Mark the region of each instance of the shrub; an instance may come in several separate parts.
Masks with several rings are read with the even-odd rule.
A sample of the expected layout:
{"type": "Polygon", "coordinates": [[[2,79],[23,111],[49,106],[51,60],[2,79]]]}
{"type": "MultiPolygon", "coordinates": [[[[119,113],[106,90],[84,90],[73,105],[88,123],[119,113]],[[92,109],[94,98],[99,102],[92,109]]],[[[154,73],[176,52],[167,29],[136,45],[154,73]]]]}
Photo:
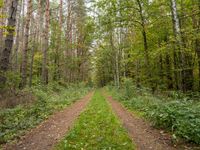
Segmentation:
{"type": "Polygon", "coordinates": [[[123,81],[123,86],[125,91],[124,96],[126,99],[130,99],[133,95],[133,82],[131,78],[124,78],[123,81]]]}
{"type": "Polygon", "coordinates": [[[192,102],[184,101],[173,101],[157,105],[153,107],[149,108],[149,110],[146,114],[150,120],[152,120],[154,124],[155,125],[159,127],[165,128],[171,131],[175,136],[181,137],[189,141],[192,141],[196,143],[200,144],[200,120],[199,107],[194,105],[192,102]]]}

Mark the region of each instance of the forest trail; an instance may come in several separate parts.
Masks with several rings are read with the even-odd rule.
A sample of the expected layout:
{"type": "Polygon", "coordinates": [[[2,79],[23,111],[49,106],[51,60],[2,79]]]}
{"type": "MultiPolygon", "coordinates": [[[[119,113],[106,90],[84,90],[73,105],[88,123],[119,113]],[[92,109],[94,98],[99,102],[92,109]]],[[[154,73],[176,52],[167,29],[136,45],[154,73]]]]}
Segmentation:
{"type": "Polygon", "coordinates": [[[81,113],[87,105],[91,98],[93,94],[92,92],[91,92],[83,98],[67,108],[60,112],[58,112],[51,116],[51,117],[36,128],[34,129],[22,138],[15,144],[9,144],[4,147],[5,150],[49,150],[53,148],[56,143],[57,143],[64,137],[71,127],[76,119],[81,113]]]}
{"type": "Polygon", "coordinates": [[[114,111],[121,121],[122,121],[123,125],[127,130],[129,135],[132,139],[136,146],[136,149],[139,150],[175,150],[175,148],[169,144],[171,144],[171,142],[169,135],[161,134],[159,130],[155,129],[152,127],[142,119],[133,115],[133,114],[129,112],[118,102],[114,100],[113,99],[111,96],[106,96],[114,111]]]}

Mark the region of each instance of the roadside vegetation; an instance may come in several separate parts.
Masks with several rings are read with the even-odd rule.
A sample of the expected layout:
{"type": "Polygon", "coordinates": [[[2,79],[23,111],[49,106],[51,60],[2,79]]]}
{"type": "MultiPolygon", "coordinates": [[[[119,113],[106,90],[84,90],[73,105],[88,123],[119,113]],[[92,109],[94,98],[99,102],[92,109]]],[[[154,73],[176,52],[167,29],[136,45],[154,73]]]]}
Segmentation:
{"type": "Polygon", "coordinates": [[[125,130],[122,126],[118,119],[114,114],[111,109],[111,108],[103,97],[100,93],[100,91],[97,91],[94,95],[94,96],[87,109],[82,113],[77,122],[76,122],[74,127],[69,133],[61,142],[61,143],[57,145],[55,149],[62,150],[68,149],[72,150],[83,149],[91,150],[110,149],[121,150],[123,149],[130,150],[134,149],[134,147],[131,140],[128,136],[126,131],[125,130]]]}
{"type": "Polygon", "coordinates": [[[132,83],[131,79],[125,79],[121,89],[114,88],[113,86],[107,86],[107,89],[112,96],[116,99],[120,101],[123,105],[137,114],[144,117],[152,122],[155,127],[161,128],[166,130],[172,133],[172,137],[177,143],[181,138],[189,142],[200,144],[200,103],[185,95],[177,92],[168,92],[168,95],[154,95],[147,89],[138,88],[132,83]]]}
{"type": "Polygon", "coordinates": [[[37,86],[33,87],[30,89],[26,89],[27,91],[31,92],[35,100],[29,104],[20,104],[16,106],[13,108],[5,108],[0,110],[0,144],[2,144],[19,137],[24,134],[27,130],[34,127],[46,119],[54,112],[62,109],[74,102],[78,99],[83,96],[88,92],[90,88],[86,87],[82,84],[76,85],[71,85],[67,87],[62,86],[58,84],[54,84],[52,83],[45,87],[46,86],[37,86]]]}

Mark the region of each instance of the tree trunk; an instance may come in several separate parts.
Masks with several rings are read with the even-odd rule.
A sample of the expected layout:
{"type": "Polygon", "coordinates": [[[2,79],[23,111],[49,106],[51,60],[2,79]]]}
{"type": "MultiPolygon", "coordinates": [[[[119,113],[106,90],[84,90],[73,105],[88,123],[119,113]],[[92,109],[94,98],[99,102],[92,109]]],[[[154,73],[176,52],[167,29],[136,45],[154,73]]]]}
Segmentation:
{"type": "Polygon", "coordinates": [[[21,5],[22,3],[22,18],[21,31],[20,40],[21,38],[20,43],[19,49],[22,50],[24,47],[24,37],[25,33],[24,35],[25,31],[24,32],[25,24],[25,0],[22,0],[21,5]]]}
{"type": "Polygon", "coordinates": [[[5,73],[8,69],[9,67],[9,60],[13,44],[13,39],[15,30],[16,18],[18,2],[18,0],[12,0],[10,5],[9,8],[9,12],[7,22],[8,20],[7,26],[12,28],[8,28],[7,31],[8,33],[5,38],[5,44],[2,50],[1,50],[2,52],[0,60],[0,87],[4,87],[6,82],[6,78],[5,73]]]}
{"type": "Polygon", "coordinates": [[[25,29],[24,44],[22,52],[22,60],[21,75],[22,79],[20,84],[20,88],[24,88],[26,86],[27,78],[27,67],[28,55],[28,51],[29,37],[30,21],[31,16],[32,12],[32,0],[28,0],[27,11],[26,20],[25,29]]]}
{"type": "Polygon", "coordinates": [[[37,33],[38,29],[34,26],[36,25],[37,27],[37,23],[35,24],[34,25],[35,20],[34,16],[32,16],[31,27],[31,33],[33,33],[33,37],[31,39],[31,44],[32,42],[30,57],[31,57],[30,60],[31,58],[30,62],[30,66],[29,79],[29,87],[33,86],[32,85],[33,70],[34,59],[35,51],[37,48],[38,47],[37,42],[37,33]]]}
{"type": "Polygon", "coordinates": [[[38,19],[37,23],[38,25],[37,26],[38,30],[37,33],[38,31],[37,40],[39,44],[38,48],[41,50],[42,48],[42,41],[43,37],[42,34],[43,36],[42,30],[43,32],[43,19],[42,15],[43,17],[42,4],[42,0],[38,0],[38,4],[37,19],[38,19]]]}
{"type": "MultiPolygon", "coordinates": [[[[187,37],[187,33],[184,32],[186,31],[182,31],[181,34],[182,46],[183,50],[182,54],[185,60],[184,59],[183,65],[184,65],[182,69],[183,69],[183,73],[182,73],[184,76],[184,78],[182,82],[183,82],[184,91],[192,91],[193,89],[194,76],[193,73],[194,66],[193,57],[191,52],[185,51],[185,49],[189,49],[191,48],[187,46],[187,43],[189,43],[188,38],[185,37],[187,37]]],[[[181,1],[181,12],[180,10],[181,16],[186,16],[186,13],[184,9],[185,9],[185,5],[184,5],[182,0],[181,1]]],[[[180,18],[180,26],[181,30],[186,24],[187,26],[187,22],[186,19],[182,18],[180,18]]]]}
{"type": "MultiPolygon", "coordinates": [[[[197,55],[198,66],[199,76],[199,92],[200,90],[200,38],[198,37],[196,37],[194,42],[195,46],[195,51],[197,55]]],[[[200,33],[200,14],[199,12],[197,16],[194,16],[193,14],[192,18],[193,22],[193,27],[195,31],[196,29],[196,35],[199,35],[200,33]]],[[[193,5],[197,4],[198,10],[200,13],[200,1],[197,2],[196,0],[193,0],[193,5]]]]}
{"type": "Polygon", "coordinates": [[[186,62],[185,57],[183,51],[183,47],[181,35],[180,22],[178,16],[177,9],[176,0],[171,0],[171,4],[172,18],[173,23],[174,35],[176,41],[175,46],[174,55],[178,57],[175,57],[174,62],[178,67],[178,71],[176,70],[174,70],[178,72],[178,76],[177,74],[179,81],[178,86],[180,90],[185,91],[185,87],[184,83],[185,77],[186,77],[184,67],[186,66],[185,64],[185,60],[186,62]]]}
{"type": "Polygon", "coordinates": [[[49,42],[48,43],[49,37],[49,31],[50,15],[50,5],[49,0],[46,0],[45,16],[45,22],[44,37],[44,42],[43,53],[43,57],[42,72],[42,83],[44,84],[48,84],[48,76],[47,61],[47,54],[49,42]]]}
{"type": "MultiPolygon", "coordinates": [[[[3,30],[4,29],[0,28],[0,55],[1,57],[1,53],[3,48],[3,30]]],[[[4,9],[4,5],[3,3],[1,7],[0,5],[0,14],[4,15],[5,13],[4,9]]],[[[4,26],[4,22],[5,22],[3,17],[0,17],[0,27],[3,27],[4,26]]]]}
{"type": "Polygon", "coordinates": [[[16,71],[14,72],[18,72],[18,52],[20,40],[19,37],[20,39],[20,29],[21,21],[20,23],[21,17],[21,12],[22,2],[19,7],[18,13],[17,26],[17,31],[16,36],[17,34],[15,41],[15,45],[14,58],[15,56],[14,60],[13,69],[16,71]]]}
{"type": "Polygon", "coordinates": [[[29,83],[29,87],[33,86],[32,85],[32,82],[33,70],[34,57],[35,49],[35,45],[34,47],[35,41],[35,36],[34,38],[33,45],[31,49],[31,56],[30,69],[29,83]]]}
{"type": "Polygon", "coordinates": [[[115,56],[116,70],[116,75],[117,87],[120,88],[120,75],[119,62],[119,53],[118,49],[116,49],[115,56]]]}
{"type": "Polygon", "coordinates": [[[69,67],[68,67],[71,62],[72,65],[72,52],[73,54],[72,49],[72,2],[71,0],[67,0],[67,24],[66,29],[67,27],[66,32],[66,49],[64,54],[65,60],[64,73],[64,77],[65,81],[70,82],[73,80],[72,69],[69,67]]]}
{"type": "Polygon", "coordinates": [[[172,67],[171,66],[170,59],[170,55],[168,54],[166,54],[166,59],[165,57],[166,65],[166,72],[167,86],[168,89],[171,90],[173,89],[173,81],[171,73],[172,73],[171,69],[172,67]]]}
{"type": "Polygon", "coordinates": [[[152,89],[154,93],[154,90],[152,78],[151,69],[149,55],[148,47],[147,36],[145,22],[144,12],[142,4],[140,0],[137,0],[138,6],[139,7],[139,11],[141,22],[142,32],[143,40],[144,48],[144,52],[146,67],[146,71],[147,71],[146,73],[148,80],[149,83],[151,88],[152,88],[152,89]]]}
{"type": "Polygon", "coordinates": [[[56,51],[57,55],[56,53],[55,64],[56,68],[55,72],[55,76],[56,80],[59,80],[60,76],[60,67],[59,69],[60,65],[60,54],[62,51],[62,32],[63,16],[63,0],[60,0],[59,13],[59,32],[58,37],[59,35],[58,40],[58,49],[56,50],[57,52],[56,51]]]}

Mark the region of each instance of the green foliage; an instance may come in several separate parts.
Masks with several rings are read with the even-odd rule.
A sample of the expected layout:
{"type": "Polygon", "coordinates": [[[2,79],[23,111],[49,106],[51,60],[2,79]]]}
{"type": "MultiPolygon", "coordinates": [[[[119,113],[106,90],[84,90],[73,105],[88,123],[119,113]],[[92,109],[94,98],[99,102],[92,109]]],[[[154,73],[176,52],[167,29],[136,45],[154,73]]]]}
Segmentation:
{"type": "MultiPolygon", "coordinates": [[[[2,8],[4,4],[3,0],[0,0],[0,8],[2,8]]],[[[1,15],[1,14],[0,13],[0,15],[1,15]]]]}
{"type": "Polygon", "coordinates": [[[151,121],[156,127],[163,128],[173,133],[173,138],[175,138],[175,140],[178,140],[178,137],[184,139],[189,142],[193,142],[199,144],[200,144],[200,112],[199,114],[200,107],[200,103],[198,102],[192,101],[190,100],[182,94],[174,92],[172,92],[172,95],[168,95],[171,97],[163,97],[159,98],[151,94],[145,90],[139,89],[137,91],[136,87],[133,91],[130,92],[134,93],[132,97],[128,98],[127,99],[126,92],[124,92],[126,88],[127,87],[123,87],[120,92],[119,90],[118,92],[115,88],[111,89],[111,87],[107,88],[114,97],[122,102],[126,107],[151,121]]]}
{"type": "Polygon", "coordinates": [[[39,85],[30,89],[36,97],[37,100],[30,106],[18,106],[12,109],[8,109],[0,110],[0,143],[4,143],[9,141],[23,134],[26,130],[34,127],[40,123],[44,120],[48,118],[49,114],[50,115],[57,110],[63,109],[65,107],[74,102],[82,96],[86,94],[88,92],[89,88],[85,87],[82,85],[77,86],[73,86],[66,88],[54,83],[55,84],[51,83],[48,87],[46,87],[39,85]]]}
{"type": "Polygon", "coordinates": [[[98,43],[96,53],[97,58],[95,62],[96,71],[95,75],[98,85],[104,86],[112,81],[116,80],[116,75],[119,71],[121,81],[123,74],[130,78],[138,85],[139,85],[151,88],[153,92],[157,90],[165,90],[169,89],[172,90],[193,91],[191,90],[199,91],[199,75],[198,54],[199,32],[198,33],[199,23],[198,25],[199,18],[198,14],[193,14],[194,9],[199,12],[200,5],[198,1],[192,0],[181,1],[179,0],[176,1],[177,7],[177,14],[179,14],[177,18],[180,22],[180,27],[182,40],[182,47],[181,51],[178,49],[179,45],[175,36],[177,33],[173,30],[175,25],[172,23],[173,15],[167,15],[172,13],[171,5],[169,0],[151,1],[144,0],[132,1],[102,0],[96,0],[94,3],[95,9],[98,12],[96,24],[99,37],[96,43],[98,43]],[[181,77],[181,73],[182,71],[186,73],[186,77],[181,77]],[[179,58],[178,53],[183,54],[184,58],[179,58]],[[180,17],[182,16],[187,16],[184,18],[180,17]],[[110,51],[111,55],[107,55],[110,51]],[[116,66],[116,62],[120,64],[116,66]],[[119,56],[115,56],[119,53],[119,56]],[[196,42],[191,42],[196,40],[196,42]],[[177,57],[175,56],[177,52],[177,57]]]}
{"type": "Polygon", "coordinates": [[[124,92],[125,95],[125,99],[128,99],[132,97],[133,96],[133,92],[131,91],[135,90],[133,88],[133,82],[131,78],[124,78],[123,81],[123,86],[125,90],[125,94],[124,92]]]}
{"type": "Polygon", "coordinates": [[[199,112],[200,108],[200,104],[195,104],[191,102],[185,101],[173,101],[165,103],[153,106],[152,105],[146,113],[147,117],[151,119],[155,125],[159,127],[163,127],[173,132],[175,138],[177,136],[184,138],[189,141],[196,142],[194,143],[200,144],[200,116],[199,112]]]}
{"type": "Polygon", "coordinates": [[[10,71],[7,71],[6,74],[7,79],[6,83],[6,87],[5,88],[13,89],[17,89],[19,87],[20,79],[21,81],[20,76],[18,73],[10,71]]]}
{"type": "Polygon", "coordinates": [[[75,126],[70,132],[58,146],[56,146],[56,149],[63,150],[68,149],[73,150],[82,149],[93,150],[108,149],[123,150],[121,149],[129,150],[134,149],[131,139],[128,136],[125,130],[123,129],[121,124],[117,118],[113,113],[111,109],[106,101],[102,96],[98,90],[94,95],[94,96],[88,107],[85,112],[82,113],[75,125],[75,126]]]}

